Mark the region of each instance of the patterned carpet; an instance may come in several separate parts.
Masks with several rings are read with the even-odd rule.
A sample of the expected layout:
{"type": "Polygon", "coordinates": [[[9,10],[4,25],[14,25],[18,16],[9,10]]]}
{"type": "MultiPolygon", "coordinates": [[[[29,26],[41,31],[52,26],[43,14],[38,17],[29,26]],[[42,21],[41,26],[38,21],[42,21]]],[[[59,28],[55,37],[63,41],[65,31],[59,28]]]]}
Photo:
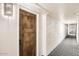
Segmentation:
{"type": "Polygon", "coordinates": [[[64,39],[52,52],[48,55],[51,56],[79,56],[79,45],[77,43],[75,38],[68,38],[64,39]]]}

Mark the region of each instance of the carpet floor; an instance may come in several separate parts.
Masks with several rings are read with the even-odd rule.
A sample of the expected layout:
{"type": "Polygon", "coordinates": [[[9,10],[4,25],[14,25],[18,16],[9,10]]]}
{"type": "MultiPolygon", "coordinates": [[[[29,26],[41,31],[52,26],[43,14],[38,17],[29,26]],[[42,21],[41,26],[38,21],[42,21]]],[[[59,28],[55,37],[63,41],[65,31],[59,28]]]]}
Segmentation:
{"type": "Polygon", "coordinates": [[[79,56],[79,45],[77,43],[75,38],[68,38],[64,39],[52,52],[48,55],[51,56],[79,56]]]}

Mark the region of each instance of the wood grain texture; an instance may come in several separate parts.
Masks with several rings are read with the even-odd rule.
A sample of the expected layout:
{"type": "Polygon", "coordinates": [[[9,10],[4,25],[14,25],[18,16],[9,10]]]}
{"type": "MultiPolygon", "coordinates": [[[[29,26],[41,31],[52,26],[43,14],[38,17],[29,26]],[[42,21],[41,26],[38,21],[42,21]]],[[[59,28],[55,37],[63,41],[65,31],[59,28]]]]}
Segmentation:
{"type": "Polygon", "coordinates": [[[20,39],[20,56],[35,56],[36,54],[36,15],[33,14],[28,12],[21,9],[20,10],[20,20],[19,25],[20,29],[19,27],[20,31],[20,37],[19,35],[20,39]]]}

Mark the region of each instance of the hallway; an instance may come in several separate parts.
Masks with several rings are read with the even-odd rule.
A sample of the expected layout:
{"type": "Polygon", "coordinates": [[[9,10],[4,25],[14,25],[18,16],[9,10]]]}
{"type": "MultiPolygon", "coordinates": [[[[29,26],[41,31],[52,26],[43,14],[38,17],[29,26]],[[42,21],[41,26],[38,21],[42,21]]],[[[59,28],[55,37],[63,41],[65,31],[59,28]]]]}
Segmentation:
{"type": "Polygon", "coordinates": [[[64,39],[52,52],[48,55],[51,56],[79,56],[79,45],[77,45],[76,40],[75,38],[68,38],[64,39]]]}

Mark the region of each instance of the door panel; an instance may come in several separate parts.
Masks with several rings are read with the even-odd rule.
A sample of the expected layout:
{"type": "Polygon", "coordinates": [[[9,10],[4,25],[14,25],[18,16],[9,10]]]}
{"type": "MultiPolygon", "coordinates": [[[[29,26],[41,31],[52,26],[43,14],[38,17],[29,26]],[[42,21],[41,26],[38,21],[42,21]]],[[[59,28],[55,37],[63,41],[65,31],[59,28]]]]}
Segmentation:
{"type": "Polygon", "coordinates": [[[20,23],[19,21],[20,25],[19,23],[20,29],[20,44],[19,42],[20,48],[20,55],[23,56],[35,56],[36,54],[36,15],[33,14],[28,12],[21,9],[20,10],[20,23]]]}

